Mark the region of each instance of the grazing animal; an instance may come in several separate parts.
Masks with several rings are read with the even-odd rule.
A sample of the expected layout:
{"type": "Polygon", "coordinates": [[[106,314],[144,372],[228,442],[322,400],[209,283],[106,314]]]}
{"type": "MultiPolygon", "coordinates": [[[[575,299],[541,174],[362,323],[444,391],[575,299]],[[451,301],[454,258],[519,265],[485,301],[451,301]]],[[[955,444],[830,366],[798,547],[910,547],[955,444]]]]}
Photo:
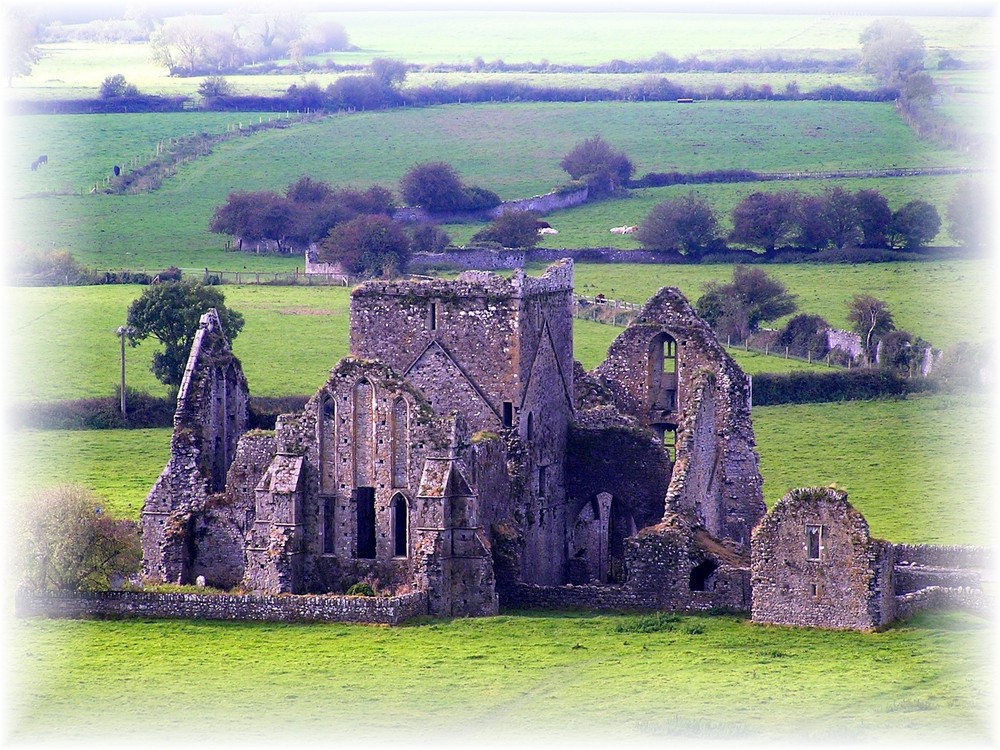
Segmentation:
{"type": "Polygon", "coordinates": [[[36,171],[41,164],[47,164],[48,160],[48,156],[43,154],[36,159],[32,162],[31,167],[32,171],[36,171]]]}
{"type": "Polygon", "coordinates": [[[558,230],[551,227],[542,227],[537,230],[538,234],[543,235],[555,235],[559,233],[558,230]]]}
{"type": "Polygon", "coordinates": [[[121,167],[118,165],[114,165],[113,170],[113,172],[116,177],[120,175],[121,173],[121,167]]]}
{"type": "Polygon", "coordinates": [[[610,230],[611,233],[620,234],[630,234],[638,230],[638,226],[635,225],[631,226],[626,226],[613,227],[610,230]]]}

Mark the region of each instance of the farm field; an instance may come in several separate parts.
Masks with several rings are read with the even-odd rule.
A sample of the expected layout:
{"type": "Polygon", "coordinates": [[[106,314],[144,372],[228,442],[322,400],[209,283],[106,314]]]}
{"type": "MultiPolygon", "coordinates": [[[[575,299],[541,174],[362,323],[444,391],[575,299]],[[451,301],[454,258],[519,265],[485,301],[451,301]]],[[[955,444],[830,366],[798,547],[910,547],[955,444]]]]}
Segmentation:
{"type": "MultiPolygon", "coordinates": [[[[399,58],[413,64],[453,63],[470,64],[478,57],[487,62],[502,59],[509,63],[546,60],[566,64],[596,65],[616,59],[637,61],[663,51],[679,59],[695,54],[704,59],[760,54],[762,50],[788,57],[838,57],[859,52],[858,36],[871,19],[841,15],[807,16],[631,13],[627,14],[579,13],[452,12],[384,13],[362,11],[315,15],[342,23],[357,50],[314,55],[311,61],[366,64],[378,56],[399,58]]],[[[147,44],[96,44],[83,41],[43,45],[45,55],[29,78],[15,80],[13,95],[22,98],[93,96],[105,76],[120,72],[147,93],[194,94],[199,79],[170,78],[165,68],[152,64],[147,44]]],[[[988,26],[977,19],[927,17],[907,18],[925,39],[929,54],[946,49],[965,61],[977,63],[987,58],[991,44],[988,26]]],[[[267,93],[299,81],[297,76],[282,76],[274,83],[271,76],[234,76],[237,87],[248,92],[267,93]]],[[[226,25],[225,17],[214,18],[216,26],[226,25]]]]}
{"type": "MultiPolygon", "coordinates": [[[[108,285],[92,287],[15,288],[8,291],[12,304],[9,335],[15,350],[22,353],[12,364],[8,387],[13,401],[83,398],[110,395],[119,379],[119,345],[115,330],[124,323],[127,307],[143,290],[135,285],[108,285]]],[[[945,349],[959,341],[982,342],[991,314],[987,267],[983,261],[958,260],[945,262],[850,265],[778,265],[765,268],[797,295],[800,311],[821,315],[834,326],[847,327],[846,304],[856,293],[870,293],[888,302],[897,325],[945,349]]],[[[247,323],[234,345],[255,396],[310,395],[325,378],[327,371],[347,350],[349,290],[339,287],[222,286],[228,305],[243,313],[247,323]]],[[[640,266],[605,264],[576,264],[576,292],[591,297],[601,292],[610,298],[642,303],[662,286],[676,286],[694,301],[708,280],[729,280],[731,265],[640,266]]],[[[589,369],[599,364],[619,329],[587,321],[576,321],[576,357],[589,369]]],[[[130,387],[156,394],[166,393],[148,370],[154,341],[126,350],[126,380],[130,387]]],[[[751,373],[803,368],[803,362],[734,352],[738,362],[751,373]]]]}
{"type": "MultiPolygon", "coordinates": [[[[460,105],[336,115],[315,122],[218,144],[211,155],[183,166],[157,192],[139,195],[71,195],[37,196],[16,201],[10,223],[15,240],[27,247],[65,248],[86,265],[101,268],[164,268],[286,270],[302,265],[301,257],[280,258],[221,252],[227,239],[208,230],[212,212],[234,190],[283,190],[303,173],[342,186],[367,187],[376,182],[395,190],[402,173],[421,161],[448,160],[468,183],[486,186],[508,199],[544,193],[567,181],[558,161],[582,138],[597,132],[630,155],[640,172],[745,168],[763,171],[860,169],[972,165],[968,156],[940,149],[916,139],[887,103],[766,102],[702,102],[692,107],[663,102],[629,103],[618,102],[460,105]]],[[[75,132],[65,135],[47,116],[13,118],[12,154],[49,153],[52,166],[68,158],[72,143],[89,138],[85,120],[67,120],[75,132]]],[[[666,196],[661,190],[643,191],[622,210],[620,200],[594,204],[569,215],[565,246],[609,244],[609,211],[636,213],[666,196]]],[[[90,146],[94,155],[70,182],[86,187],[95,169],[99,179],[121,155],[131,154],[114,121],[134,115],[104,115],[108,141],[90,146]],[[108,154],[103,166],[98,155],[108,154]]],[[[939,177],[912,178],[893,201],[918,196],[939,203],[951,194],[939,177]]],[[[26,194],[52,189],[38,173],[31,173],[26,194]]],[[[723,191],[722,205],[732,205],[746,185],[723,191]]],[[[150,132],[147,149],[154,149],[163,131],[150,132]]],[[[232,112],[215,123],[216,128],[232,124],[232,112]]],[[[895,185],[893,180],[871,180],[865,186],[895,185]]],[[[811,182],[794,184],[810,191],[819,187],[811,182]]]]}
{"type": "Polygon", "coordinates": [[[11,663],[8,730],[11,741],[146,742],[159,738],[213,744],[226,740],[285,743],[291,739],[385,746],[402,740],[417,747],[449,746],[457,736],[488,748],[518,742],[597,747],[628,743],[643,747],[678,741],[786,742],[806,736],[812,742],[986,744],[990,735],[989,661],[981,658],[991,633],[987,621],[963,614],[924,616],[877,634],[756,626],[735,617],[642,618],[637,616],[533,613],[421,623],[392,628],[330,624],[300,625],[190,621],[80,621],[24,620],[12,623],[8,634],[21,646],[11,663]]]}

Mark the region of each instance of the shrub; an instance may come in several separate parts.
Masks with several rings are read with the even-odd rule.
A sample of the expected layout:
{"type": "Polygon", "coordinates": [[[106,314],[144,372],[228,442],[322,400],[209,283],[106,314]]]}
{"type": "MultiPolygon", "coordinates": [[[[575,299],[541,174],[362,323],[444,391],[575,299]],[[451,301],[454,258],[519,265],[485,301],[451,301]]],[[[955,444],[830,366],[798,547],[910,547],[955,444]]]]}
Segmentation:
{"type": "Polygon", "coordinates": [[[698,255],[718,237],[718,220],[711,204],[691,192],[687,196],[668,200],[656,205],[642,222],[634,236],[644,247],[654,250],[676,250],[687,255],[698,255]]]}
{"type": "Polygon", "coordinates": [[[924,379],[909,380],[889,370],[877,369],[854,369],[821,373],[800,371],[782,374],[760,373],[753,377],[753,405],[760,406],[795,403],[806,403],[905,397],[910,392],[931,387],[924,379]]]}
{"type": "Polygon", "coordinates": [[[824,357],[829,350],[826,332],[830,327],[827,321],[820,316],[807,314],[800,314],[791,318],[781,330],[776,340],[776,344],[780,347],[787,347],[790,354],[802,357],[810,357],[817,359],[824,357]]]}
{"type": "Polygon", "coordinates": [[[357,582],[349,587],[346,592],[346,595],[353,596],[359,596],[372,597],[376,596],[375,591],[371,584],[364,582],[357,582]]]}
{"type": "Polygon", "coordinates": [[[102,511],[100,498],[89,490],[73,485],[50,489],[32,496],[23,509],[16,536],[19,547],[17,561],[22,582],[36,589],[68,591],[107,589],[113,577],[128,577],[138,572],[142,554],[137,524],[132,521],[111,518],[102,511]]]}
{"type": "Polygon", "coordinates": [[[506,248],[519,248],[534,247],[542,239],[537,230],[537,219],[535,213],[524,211],[506,211],[492,221],[490,225],[477,233],[471,238],[473,242],[496,242],[506,248]]]}
{"type": "Polygon", "coordinates": [[[113,99],[117,98],[138,96],[139,92],[136,86],[127,82],[123,74],[115,74],[105,78],[100,85],[99,95],[101,99],[113,99]]]}
{"type": "Polygon", "coordinates": [[[318,254],[320,261],[338,263],[350,274],[389,277],[397,275],[405,269],[410,257],[410,240],[403,228],[389,217],[382,215],[363,215],[333,227],[325,239],[318,244],[318,254]]]}

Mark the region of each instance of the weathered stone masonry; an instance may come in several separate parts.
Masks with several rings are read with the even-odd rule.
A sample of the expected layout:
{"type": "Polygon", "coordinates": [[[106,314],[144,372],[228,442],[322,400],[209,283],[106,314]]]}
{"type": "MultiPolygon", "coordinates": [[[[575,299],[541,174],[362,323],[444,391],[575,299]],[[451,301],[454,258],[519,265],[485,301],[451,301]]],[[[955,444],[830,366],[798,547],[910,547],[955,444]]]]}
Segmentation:
{"type": "Polygon", "coordinates": [[[351,292],[350,349],[301,412],[279,416],[274,433],[247,432],[247,385],[213,310],[203,317],[179,396],[170,459],[142,509],[144,571],[149,578],[188,584],[203,575],[209,584],[251,592],[260,599],[179,608],[199,616],[283,616],[268,603],[271,595],[299,594],[332,618],[342,617],[391,621],[402,613],[454,616],[494,614],[499,605],[639,609],[752,611],[759,621],[867,629],[881,627],[899,613],[941,601],[941,591],[974,591],[977,575],[927,563],[934,552],[912,549],[905,553],[867,536],[867,523],[839,496],[804,490],[765,516],[750,414],[750,383],[677,289],[662,289],[613,343],[603,364],[588,374],[572,357],[573,262],[563,259],[535,278],[518,270],[508,279],[476,270],[448,280],[368,282],[351,292]],[[339,594],[360,580],[408,605],[387,616],[375,605],[337,604],[339,594]],[[818,526],[821,558],[801,560],[803,533],[818,526]]]}

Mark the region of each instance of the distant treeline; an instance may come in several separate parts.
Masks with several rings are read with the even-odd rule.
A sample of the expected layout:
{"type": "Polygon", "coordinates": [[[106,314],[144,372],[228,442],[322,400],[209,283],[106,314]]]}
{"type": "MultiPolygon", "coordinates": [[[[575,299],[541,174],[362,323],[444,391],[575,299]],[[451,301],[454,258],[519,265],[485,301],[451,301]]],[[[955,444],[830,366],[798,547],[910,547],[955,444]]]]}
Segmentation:
{"type": "Polygon", "coordinates": [[[459,103],[512,102],[648,101],[701,100],[857,101],[888,102],[897,100],[900,91],[891,87],[865,90],[851,89],[838,85],[831,85],[804,92],[791,85],[777,92],[768,83],[755,86],[745,83],[730,90],[718,86],[707,92],[676,84],[665,77],[649,77],[640,82],[619,87],[555,86],[539,86],[512,81],[467,82],[448,86],[431,85],[399,89],[383,86],[370,75],[342,77],[324,89],[314,82],[291,86],[284,94],[275,96],[237,95],[206,97],[139,95],[125,97],[11,102],[12,111],[23,114],[48,114],[166,112],[196,109],[219,111],[267,111],[280,112],[360,110],[459,103]]]}

